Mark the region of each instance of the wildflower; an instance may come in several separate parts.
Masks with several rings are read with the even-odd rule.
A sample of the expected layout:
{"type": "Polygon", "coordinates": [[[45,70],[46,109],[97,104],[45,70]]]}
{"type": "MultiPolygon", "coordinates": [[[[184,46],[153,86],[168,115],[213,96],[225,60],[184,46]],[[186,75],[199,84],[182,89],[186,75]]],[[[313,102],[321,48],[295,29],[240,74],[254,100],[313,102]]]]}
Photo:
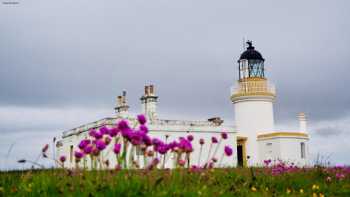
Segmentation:
{"type": "Polygon", "coordinates": [[[138,132],[134,132],[133,134],[132,132],[129,136],[131,140],[131,143],[134,145],[140,145],[142,141],[142,134],[138,132]]]}
{"type": "Polygon", "coordinates": [[[202,145],[206,142],[204,140],[202,137],[199,141],[199,144],[202,145]]]}
{"type": "Polygon", "coordinates": [[[228,155],[228,157],[232,155],[233,151],[232,148],[228,147],[230,146],[226,146],[224,147],[224,151],[226,155],[227,157],[228,155]]]}
{"type": "Polygon", "coordinates": [[[299,190],[300,194],[303,194],[305,192],[303,191],[305,190],[301,189],[299,190]]]}
{"type": "Polygon", "coordinates": [[[66,157],[62,155],[61,157],[60,155],[60,159],[59,157],[60,162],[64,163],[66,161],[66,157]]]}
{"type": "Polygon", "coordinates": [[[327,182],[331,182],[332,179],[329,175],[326,179],[327,182]]]}
{"type": "Polygon", "coordinates": [[[78,146],[79,148],[83,150],[87,145],[91,143],[91,141],[86,139],[83,140],[82,139],[78,146]]]}
{"type": "Polygon", "coordinates": [[[256,192],[257,190],[253,185],[251,188],[251,191],[256,192]]]}
{"type": "Polygon", "coordinates": [[[100,139],[104,136],[99,132],[95,132],[94,136],[96,139],[100,139]]]}
{"type": "Polygon", "coordinates": [[[228,134],[226,132],[222,132],[221,135],[222,139],[227,139],[228,138],[228,134]]]}
{"type": "Polygon", "coordinates": [[[152,141],[150,137],[148,135],[144,135],[143,138],[143,143],[147,146],[151,146],[152,145],[152,141]]]}
{"type": "Polygon", "coordinates": [[[324,197],[325,195],[323,193],[319,193],[319,197],[324,197]]]}
{"type": "Polygon", "coordinates": [[[119,154],[121,150],[121,144],[115,144],[113,150],[115,154],[119,154]]]}
{"type": "Polygon", "coordinates": [[[90,154],[93,150],[93,146],[90,144],[88,145],[83,149],[85,154],[90,154]]]}
{"type": "Polygon", "coordinates": [[[99,132],[103,135],[108,134],[109,133],[109,129],[105,126],[102,126],[99,130],[99,132]]]}
{"type": "Polygon", "coordinates": [[[186,162],[185,160],[180,159],[178,162],[178,163],[180,166],[184,166],[186,162]]]}
{"type": "Polygon", "coordinates": [[[213,144],[217,143],[218,143],[218,142],[217,138],[213,136],[211,139],[212,143],[215,143],[213,144]]]}
{"type": "Polygon", "coordinates": [[[139,129],[145,133],[148,133],[148,127],[144,125],[140,125],[139,129]]]}
{"type": "Polygon", "coordinates": [[[319,188],[319,186],[314,184],[313,183],[312,190],[318,190],[319,188]]]}
{"type": "Polygon", "coordinates": [[[271,159],[267,160],[264,160],[264,162],[265,166],[269,166],[270,162],[271,164],[271,159]]]}
{"type": "Polygon", "coordinates": [[[125,129],[121,130],[121,133],[124,138],[129,139],[130,139],[130,137],[132,134],[133,133],[131,129],[129,128],[127,129],[125,129]]]}
{"type": "Polygon", "coordinates": [[[81,161],[79,160],[85,155],[83,153],[79,151],[75,151],[74,155],[77,161],[81,161]]]}
{"type": "Polygon", "coordinates": [[[104,141],[102,140],[97,140],[96,143],[96,148],[101,151],[102,149],[103,151],[106,147],[106,145],[104,141]]]}
{"type": "Polygon", "coordinates": [[[160,154],[165,154],[168,150],[167,145],[161,145],[160,147],[159,145],[157,149],[160,154]]]}
{"type": "Polygon", "coordinates": [[[193,149],[192,145],[190,141],[184,138],[180,138],[180,141],[178,145],[179,148],[188,153],[193,151],[193,149]]]}
{"type": "Polygon", "coordinates": [[[113,127],[113,128],[110,129],[109,132],[110,137],[113,137],[117,135],[119,131],[118,128],[113,127]]]}
{"type": "Polygon", "coordinates": [[[137,119],[140,124],[143,125],[146,123],[146,117],[142,114],[138,115],[137,114],[137,119]]]}
{"type": "Polygon", "coordinates": [[[121,165],[120,164],[116,164],[115,169],[117,171],[121,170],[121,165]]]}
{"type": "Polygon", "coordinates": [[[95,137],[95,135],[97,131],[95,129],[91,129],[89,130],[89,134],[91,137],[95,137]]]}
{"type": "Polygon", "coordinates": [[[98,156],[100,152],[100,150],[95,147],[94,148],[93,146],[92,153],[94,156],[98,156]]]}
{"type": "Polygon", "coordinates": [[[163,142],[157,138],[153,138],[152,140],[152,144],[156,146],[160,146],[158,145],[163,144],[163,142]]]}
{"type": "Polygon", "coordinates": [[[335,177],[337,178],[335,179],[342,180],[345,178],[345,175],[342,173],[336,173],[335,177]]]}
{"type": "Polygon", "coordinates": [[[188,141],[193,141],[194,138],[193,135],[188,135],[187,138],[188,141]]]}
{"type": "Polygon", "coordinates": [[[118,129],[122,131],[130,129],[130,128],[127,121],[123,120],[121,120],[118,124],[118,129]]]}

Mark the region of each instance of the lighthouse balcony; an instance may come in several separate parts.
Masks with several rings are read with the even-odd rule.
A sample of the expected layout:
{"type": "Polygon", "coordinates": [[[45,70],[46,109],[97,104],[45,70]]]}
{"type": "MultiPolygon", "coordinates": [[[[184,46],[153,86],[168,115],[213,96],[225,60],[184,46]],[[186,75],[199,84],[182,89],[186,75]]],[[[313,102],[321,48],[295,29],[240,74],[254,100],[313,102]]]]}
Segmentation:
{"type": "Polygon", "coordinates": [[[231,88],[231,99],[234,99],[238,97],[247,96],[270,96],[275,97],[275,93],[276,93],[274,84],[268,83],[266,79],[260,79],[258,80],[240,80],[238,84],[235,86],[231,88]]]}

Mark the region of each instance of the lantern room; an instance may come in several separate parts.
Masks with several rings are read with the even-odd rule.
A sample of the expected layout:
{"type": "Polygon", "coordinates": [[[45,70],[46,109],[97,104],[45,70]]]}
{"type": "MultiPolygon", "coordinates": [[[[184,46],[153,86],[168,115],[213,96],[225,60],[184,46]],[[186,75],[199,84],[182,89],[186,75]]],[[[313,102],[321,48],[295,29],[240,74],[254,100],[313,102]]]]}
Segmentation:
{"type": "Polygon", "coordinates": [[[239,80],[241,81],[250,78],[260,78],[264,79],[265,78],[264,69],[264,59],[260,53],[261,52],[256,51],[252,44],[252,41],[247,41],[246,43],[248,46],[246,50],[241,55],[239,61],[238,59],[239,69],[239,80]]]}

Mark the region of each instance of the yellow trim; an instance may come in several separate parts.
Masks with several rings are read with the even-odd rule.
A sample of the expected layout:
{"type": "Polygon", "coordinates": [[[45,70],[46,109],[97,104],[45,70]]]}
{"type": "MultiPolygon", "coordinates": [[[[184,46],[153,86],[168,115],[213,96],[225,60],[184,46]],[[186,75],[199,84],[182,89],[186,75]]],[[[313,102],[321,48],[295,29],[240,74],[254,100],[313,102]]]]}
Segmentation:
{"type": "Polygon", "coordinates": [[[234,94],[231,96],[231,100],[233,100],[237,97],[246,96],[270,96],[275,97],[275,94],[268,92],[243,92],[241,93],[234,94]]]}
{"type": "Polygon", "coordinates": [[[248,77],[250,78],[245,78],[238,80],[239,82],[252,81],[266,81],[267,79],[266,78],[256,77],[248,77]]]}
{"type": "Polygon", "coordinates": [[[256,137],[259,139],[261,139],[273,137],[302,137],[307,138],[309,137],[308,134],[299,132],[272,132],[274,133],[261,134],[256,137]]]}
{"type": "Polygon", "coordinates": [[[242,146],[242,151],[243,163],[243,167],[247,167],[247,163],[246,150],[246,143],[248,138],[246,137],[237,136],[237,146],[240,145],[242,146]]]}

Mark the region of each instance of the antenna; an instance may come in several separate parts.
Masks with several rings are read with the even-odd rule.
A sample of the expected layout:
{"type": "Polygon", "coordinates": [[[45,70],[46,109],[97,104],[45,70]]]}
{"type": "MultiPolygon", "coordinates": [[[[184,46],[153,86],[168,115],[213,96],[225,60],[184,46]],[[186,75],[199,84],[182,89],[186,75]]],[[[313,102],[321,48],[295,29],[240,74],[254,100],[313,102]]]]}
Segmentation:
{"type": "Polygon", "coordinates": [[[246,46],[245,37],[243,37],[242,41],[243,51],[245,51],[246,46]]]}

